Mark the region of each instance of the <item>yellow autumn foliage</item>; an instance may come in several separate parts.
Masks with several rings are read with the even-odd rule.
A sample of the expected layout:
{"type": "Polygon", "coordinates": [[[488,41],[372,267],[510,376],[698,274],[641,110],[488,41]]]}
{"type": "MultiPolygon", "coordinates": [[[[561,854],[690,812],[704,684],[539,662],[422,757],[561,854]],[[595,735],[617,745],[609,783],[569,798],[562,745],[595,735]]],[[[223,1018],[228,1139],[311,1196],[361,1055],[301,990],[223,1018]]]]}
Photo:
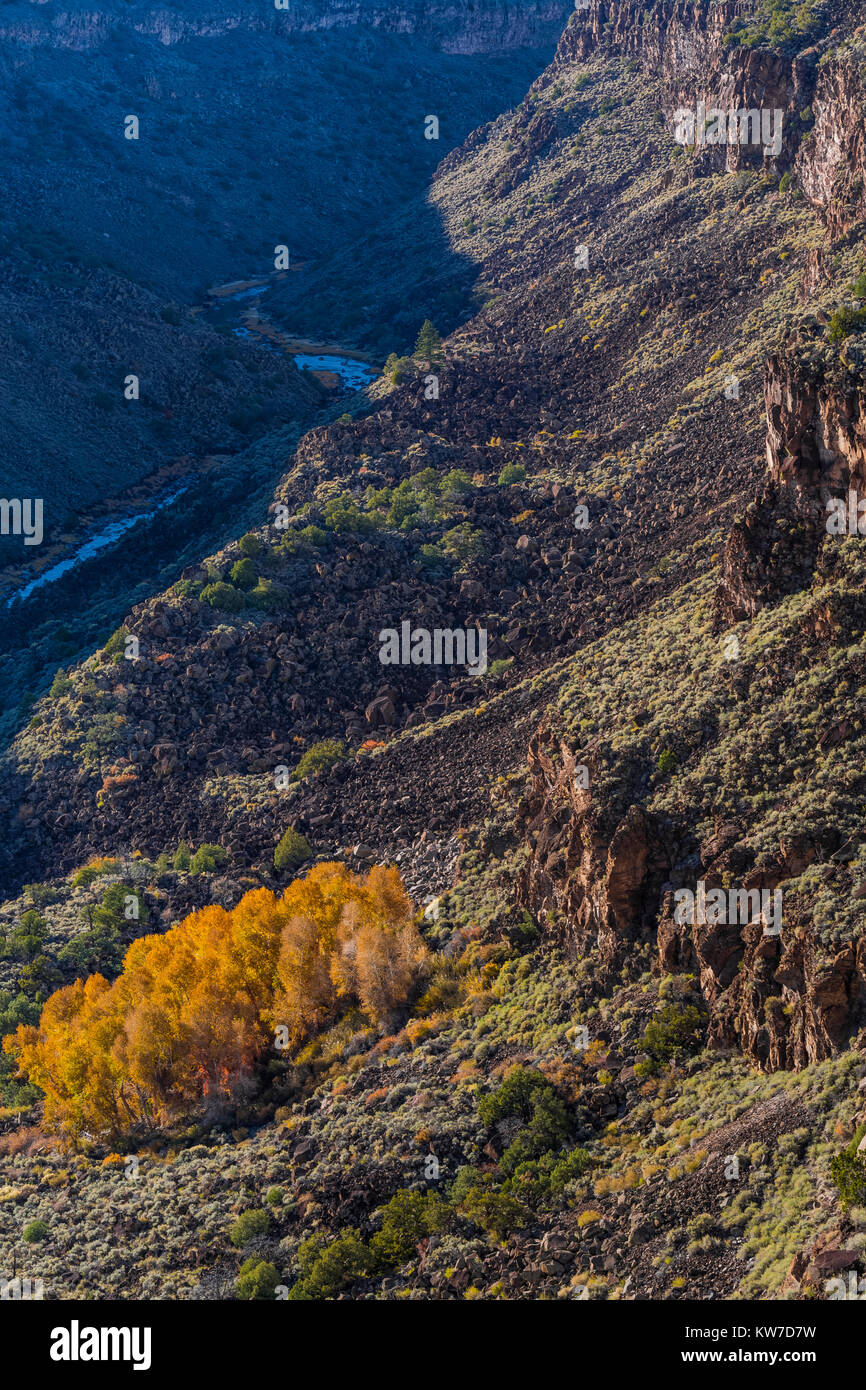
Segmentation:
{"type": "Polygon", "coordinates": [[[45,1097],[45,1128],[74,1141],[83,1137],[117,1137],[139,1125],[166,1123],[204,1103],[234,1103],[254,1090],[256,1064],[273,1052],[276,1028],[284,1027],[293,1046],[331,1021],[348,1003],[356,1003],[374,1024],[382,1024],[406,1000],[427,953],[414,922],[412,906],[396,870],[375,867],[364,877],[354,875],[342,864],[317,864],[304,878],[295,880],[279,898],[265,888],[250,892],[230,911],[213,906],[195,912],[164,934],[140,937],[127,950],[121,974],[112,984],[99,974],[56,991],[45,1003],[38,1026],[22,1026],[2,1044],[45,1097]]]}

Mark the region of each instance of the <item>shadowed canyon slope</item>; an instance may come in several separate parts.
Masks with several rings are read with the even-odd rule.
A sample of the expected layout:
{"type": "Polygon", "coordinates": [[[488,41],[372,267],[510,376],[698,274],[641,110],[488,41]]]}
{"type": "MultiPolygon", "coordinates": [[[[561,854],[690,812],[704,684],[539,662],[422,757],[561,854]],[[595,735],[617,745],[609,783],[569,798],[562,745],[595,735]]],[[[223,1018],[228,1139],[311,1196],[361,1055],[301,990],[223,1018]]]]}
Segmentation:
{"type": "MultiPolygon", "coordinates": [[[[60,1193],[39,1268],[65,1292],[111,1289],[116,1297],[253,1297],[284,1282],[294,1298],[822,1298],[839,1270],[863,1271],[866,1113],[866,708],[866,566],[855,498],[865,493],[866,273],[862,120],[866,9],[806,3],[591,3],[567,19],[549,5],[479,7],[459,27],[449,6],[329,5],[326,24],[353,34],[362,14],[368,66],[399,35],[440,56],[502,55],[563,30],[514,105],[502,104],[399,198],[386,195],[360,240],[331,227],[320,257],[272,293],[279,320],[309,332],[303,314],[340,322],[354,342],[392,348],[382,377],[289,441],[275,491],[214,553],[187,563],[176,584],[135,604],[104,648],[57,671],[50,694],[32,704],[0,767],[3,1017],[33,1027],[49,991],[98,970],[124,998],[123,952],[145,932],[250,931],[278,910],[264,889],[304,903],[303,877],[333,873],[356,903],[326,950],[363,959],[355,928],[381,885],[372,866],[396,865],[417,910],[418,945],[401,920],[400,993],[381,1006],[338,965],[306,970],[307,1001],[327,1000],[288,1054],[251,1043],[191,1103],[89,1130],[50,1092],[67,1131],[50,1129],[31,1080],[0,1073],[27,1137],[0,1150],[0,1171],[28,1220],[47,1209],[33,1166],[63,1187],[55,1131],[80,1142],[77,1200],[108,1202],[114,1230],[142,1251],[157,1231],[168,1255],[161,1268],[107,1255],[74,1276],[61,1267],[75,1207],[60,1193]],[[780,112],[779,144],[678,142],[677,112],[697,107],[780,112]],[[385,635],[402,629],[485,634],[485,666],[381,661],[385,635]],[[133,1211],[106,1154],[108,1144],[136,1150],[160,1191],[133,1211]],[[741,917],[678,910],[703,892],[750,903],[741,917]],[[146,923],[114,917],[116,884],[146,907],[146,923]],[[412,351],[415,305],[444,333],[412,351]],[[195,1235],[185,1217],[189,1179],[206,1208],[195,1235]]],[[[312,7],[294,6],[290,29],[214,8],[206,26],[135,4],[123,21],[168,52],[226,34],[274,54],[285,36],[325,43],[312,7]]],[[[110,44],[110,29],[82,13],[62,42],[110,44]]],[[[135,1014],[111,1056],[140,1041],[145,1015],[135,1014]]],[[[58,43],[51,21],[39,16],[35,49],[58,43]]],[[[146,982],[141,942],[126,958],[146,982]]]]}

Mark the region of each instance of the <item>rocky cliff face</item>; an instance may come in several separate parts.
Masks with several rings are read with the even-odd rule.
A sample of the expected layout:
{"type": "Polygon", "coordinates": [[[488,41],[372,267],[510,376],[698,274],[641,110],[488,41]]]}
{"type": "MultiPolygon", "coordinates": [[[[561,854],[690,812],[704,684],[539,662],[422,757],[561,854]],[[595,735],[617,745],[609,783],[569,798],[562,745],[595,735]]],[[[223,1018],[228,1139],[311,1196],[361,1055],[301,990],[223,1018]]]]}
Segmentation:
{"type": "Polygon", "coordinates": [[[623,815],[610,805],[600,805],[576,775],[575,756],[563,742],[556,750],[551,732],[542,727],[531,740],[528,756],[531,788],[518,813],[517,827],[534,849],[520,880],[520,900],[541,922],[556,922],[556,931],[577,955],[597,948],[606,967],[620,970],[635,943],[651,941],[660,887],[670,871],[672,851],[663,829],[643,808],[631,804],[623,815]]]}
{"type": "Polygon", "coordinates": [[[838,539],[840,533],[827,532],[831,498],[844,503],[847,517],[849,492],[866,496],[866,422],[862,405],[866,349],[847,342],[839,353],[828,353],[820,323],[811,319],[766,365],[764,390],[767,419],[767,478],[762,490],[733,529],[725,549],[719,599],[721,621],[730,623],[753,617],[767,601],[808,585],[821,547],[838,539]]]}
{"type": "Polygon", "coordinates": [[[796,167],[798,182],[804,193],[825,215],[831,240],[841,237],[865,213],[864,176],[866,172],[866,127],[863,120],[866,107],[866,87],[862,76],[864,41],[859,33],[854,42],[840,50],[829,52],[817,71],[813,98],[814,128],[798,153],[796,167]]]}
{"type": "Polygon", "coordinates": [[[677,72],[706,70],[719,61],[725,34],[734,20],[749,7],[735,0],[716,5],[696,4],[686,0],[645,5],[635,0],[619,5],[607,0],[591,0],[585,8],[575,10],[559,46],[559,61],[583,60],[600,48],[636,59],[647,69],[664,70],[672,76],[677,72]]]}
{"type": "Polygon", "coordinates": [[[414,34],[435,42],[444,52],[474,54],[553,42],[570,9],[562,0],[489,0],[468,7],[448,0],[407,0],[403,3],[391,3],[387,0],[331,0],[325,5],[306,0],[278,9],[272,5],[249,7],[217,0],[204,16],[185,15],[167,7],[145,3],[103,8],[67,5],[62,12],[41,12],[30,5],[6,8],[0,25],[0,42],[16,43],[23,48],[47,46],[85,51],[99,47],[123,28],[172,46],[194,38],[210,38],[241,30],[285,35],[362,27],[392,34],[414,34]]]}
{"type": "Polygon", "coordinates": [[[603,993],[617,978],[649,968],[658,975],[695,975],[708,1015],[707,1041],[710,1048],[739,1050],[765,1069],[798,1068],[834,1055],[866,1027],[866,939],[825,950],[806,917],[794,909],[780,934],[768,933],[760,916],[749,922],[676,921],[673,885],[703,880],[707,894],[734,881],[745,890],[772,893],[830,850],[793,836],[782,842],[775,862],[757,867],[737,827],[729,823],[695,852],[688,829],[633,803],[624,811],[600,804],[575,782],[575,756],[564,743],[556,750],[550,730],[539,729],[529,750],[530,790],[519,811],[518,825],[532,851],[518,883],[520,902],[579,959],[593,952],[595,985],[603,993]]]}
{"type": "Polygon", "coordinates": [[[727,112],[753,110],[782,111],[782,146],[768,158],[763,147],[731,141],[705,146],[697,151],[696,172],[733,171],[745,165],[766,162],[769,167],[780,170],[791,165],[805,126],[799,117],[811,98],[819,49],[814,47],[798,57],[775,53],[765,48],[750,49],[725,42],[733,23],[753,8],[733,0],[718,4],[691,3],[687,0],[645,6],[636,0],[624,5],[613,5],[607,0],[591,0],[588,9],[575,12],[560,42],[556,61],[566,63],[584,60],[600,50],[629,57],[649,73],[661,73],[664,83],[663,114],[670,125],[678,108],[696,110],[698,103],[727,112]]]}

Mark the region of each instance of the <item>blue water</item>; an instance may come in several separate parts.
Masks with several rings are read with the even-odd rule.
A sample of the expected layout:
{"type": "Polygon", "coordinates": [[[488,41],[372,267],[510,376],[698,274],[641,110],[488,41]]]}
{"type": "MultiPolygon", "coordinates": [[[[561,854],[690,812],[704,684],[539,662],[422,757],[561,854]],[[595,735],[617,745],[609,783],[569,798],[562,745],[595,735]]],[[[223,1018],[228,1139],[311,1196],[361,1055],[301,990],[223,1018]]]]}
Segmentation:
{"type": "Polygon", "coordinates": [[[299,368],[308,367],[312,370],[329,371],[338,376],[345,387],[355,390],[360,389],[374,380],[377,374],[371,365],[351,358],[334,355],[322,355],[296,354],[293,359],[299,368]]]}
{"type": "Polygon", "coordinates": [[[234,302],[261,295],[267,291],[269,287],[268,285],[263,285],[242,290],[228,295],[219,296],[219,302],[223,303],[230,302],[234,302]]]}
{"type": "Polygon", "coordinates": [[[279,346],[264,335],[254,333],[245,326],[235,327],[232,331],[234,335],[248,342],[253,342],[259,347],[267,351],[280,355],[284,355],[279,346]]]}
{"type": "MultiPolygon", "coordinates": [[[[47,569],[7,599],[5,607],[10,609],[14,603],[24,601],[35,591],[58,580],[65,574],[115,542],[124,534],[141,522],[149,519],[168,506],[188,489],[191,481],[187,481],[160,497],[149,511],[114,520],[96,533],[68,558],[61,561],[47,569]]],[[[359,390],[376,379],[378,372],[370,364],[339,355],[292,354],[297,368],[333,372],[346,390],[359,390]]],[[[235,336],[247,341],[254,341],[258,346],[278,355],[285,355],[283,349],[265,335],[254,333],[244,325],[232,329],[235,336]]],[[[265,293],[269,287],[265,285],[250,288],[222,298],[222,302],[245,299],[265,293]]]]}
{"type": "MultiPolygon", "coordinates": [[[[331,372],[338,376],[343,387],[348,390],[358,390],[374,381],[378,374],[373,366],[365,362],[339,355],[317,355],[298,353],[291,356],[299,369],[307,367],[313,370],[331,372]]],[[[255,342],[258,346],[278,355],[286,355],[279,345],[265,335],[255,333],[243,325],[232,329],[234,335],[248,342],[255,342]]]]}
{"type": "Polygon", "coordinates": [[[149,511],[117,519],[96,533],[68,558],[44,571],[28,584],[15,592],[5,605],[7,609],[17,602],[25,600],[36,590],[59,579],[63,575],[112,544],[121,536],[141,522],[154,516],[175,500],[190,487],[190,481],[186,481],[179,486],[162,496],[149,511]]]}

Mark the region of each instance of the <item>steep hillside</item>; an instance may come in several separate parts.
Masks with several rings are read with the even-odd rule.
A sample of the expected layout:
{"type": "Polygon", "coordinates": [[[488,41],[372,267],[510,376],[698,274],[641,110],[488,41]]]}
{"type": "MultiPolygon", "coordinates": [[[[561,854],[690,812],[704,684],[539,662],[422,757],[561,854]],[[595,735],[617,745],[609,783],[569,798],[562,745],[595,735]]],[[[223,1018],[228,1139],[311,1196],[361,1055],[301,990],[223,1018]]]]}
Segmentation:
{"type": "Polygon", "coordinates": [[[383,218],[359,259],[362,305],[346,308],[371,334],[423,279],[417,255],[398,256],[417,226],[439,225],[426,276],[431,306],[449,293],[455,264],[474,287],[475,314],[410,357],[398,322],[386,373],[344,412],[294,442],[270,507],[163,593],[136,604],[105,648],[59,673],[3,759],[0,1023],[19,1032],[0,1068],[0,1255],[8,1261],[29,1222],[47,1223],[28,1263],[58,1297],[458,1299],[827,1299],[839,1272],[862,1274],[866,1236],[866,835],[866,598],[858,497],[866,484],[862,419],[866,344],[860,6],[592,2],[566,25],[555,54],[518,105],[480,127],[438,165],[429,192],[383,218]],[[781,112],[776,144],[680,142],[678,112],[699,105],[781,112]],[[385,633],[483,632],[482,667],[420,661],[384,665],[385,633]],[[410,953],[404,899],[374,865],[396,866],[415,907],[410,953]],[[181,1067],[205,1049],[200,1082],[181,1067]]]}
{"type": "MultiPolygon", "coordinates": [[[[196,20],[164,7],[112,4],[69,8],[7,3],[0,18],[1,109],[8,194],[0,218],[3,497],[41,499],[43,540],[32,546],[20,534],[0,534],[0,606],[13,605],[0,627],[0,738],[7,740],[60,661],[82,658],[108,636],[134,602],[165,587],[191,562],[244,529],[242,511],[268,500],[300,435],[316,422],[344,411],[346,392],[329,389],[245,321],[253,311],[273,330],[350,350],[363,342],[374,373],[391,347],[410,348],[428,312],[444,330],[472,312],[473,267],[447,249],[436,214],[419,216],[418,203],[438,160],[475,126],[518,98],[552,52],[565,12],[564,3],[485,1],[466,13],[447,6],[294,6],[288,11],[217,6],[196,20]],[[394,273],[401,303],[378,338],[356,332],[358,314],[367,310],[358,275],[359,247],[408,203],[413,207],[413,232],[404,242],[417,260],[410,290],[394,273]],[[88,545],[117,524],[157,512],[90,559],[88,545]],[[424,284],[423,262],[434,254],[443,261],[436,298],[424,284]],[[310,286],[316,276],[326,280],[332,299],[320,306],[310,286]],[[290,268],[274,269],[282,246],[290,268]]],[[[376,268],[381,294],[389,274],[376,268]]]]}
{"type": "MultiPolygon", "coordinates": [[[[202,18],[161,6],[117,4],[94,5],[5,4],[0,22],[0,61],[4,94],[0,118],[7,158],[7,196],[0,224],[0,256],[4,285],[2,348],[6,394],[0,426],[7,494],[43,496],[49,536],[70,530],[70,513],[123,491],[172,458],[238,449],[251,419],[262,426],[316,418],[290,364],[243,352],[241,368],[218,371],[226,344],[197,318],[209,287],[274,275],[276,246],[286,245],[298,279],[305,264],[321,264],[423,188],[440,155],[520,93],[551,52],[568,7],[559,0],[484,1],[465,16],[452,6],[404,5],[210,6],[202,18]],[[140,377],[140,399],[123,398],[127,374],[140,377]],[[425,117],[439,112],[438,140],[425,139],[425,117]],[[367,99],[372,85],[380,96],[375,114],[367,99]]],[[[326,342],[340,341],[346,326],[336,314],[328,320],[284,326],[326,342]]],[[[18,564],[34,558],[3,536],[0,561],[18,564]]],[[[407,332],[417,333],[423,304],[405,304],[407,332]]],[[[351,275],[335,287],[348,300],[357,292],[351,275]]]]}

